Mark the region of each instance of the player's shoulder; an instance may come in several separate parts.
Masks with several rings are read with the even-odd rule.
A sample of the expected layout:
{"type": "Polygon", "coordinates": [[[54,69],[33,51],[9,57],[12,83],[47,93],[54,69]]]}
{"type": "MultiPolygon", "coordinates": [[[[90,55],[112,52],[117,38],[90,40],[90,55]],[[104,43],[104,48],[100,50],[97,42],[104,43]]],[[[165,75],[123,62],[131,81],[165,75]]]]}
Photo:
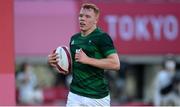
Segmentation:
{"type": "Polygon", "coordinates": [[[99,35],[99,38],[103,39],[107,38],[110,39],[111,38],[109,34],[103,31],[97,35],[99,35]]]}
{"type": "Polygon", "coordinates": [[[109,38],[109,34],[108,33],[103,31],[102,29],[98,28],[97,29],[96,34],[100,36],[100,37],[103,36],[101,37],[108,36],[109,38]]]}
{"type": "Polygon", "coordinates": [[[81,35],[81,33],[79,32],[77,34],[76,32],[73,36],[72,34],[71,40],[73,38],[75,38],[81,35]]]}

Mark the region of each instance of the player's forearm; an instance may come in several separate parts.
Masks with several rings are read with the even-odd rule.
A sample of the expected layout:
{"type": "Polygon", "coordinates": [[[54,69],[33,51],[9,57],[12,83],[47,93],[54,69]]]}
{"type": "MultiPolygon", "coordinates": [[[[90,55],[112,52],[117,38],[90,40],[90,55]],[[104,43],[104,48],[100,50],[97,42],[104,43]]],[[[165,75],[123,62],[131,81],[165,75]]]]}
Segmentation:
{"type": "Polygon", "coordinates": [[[120,64],[118,56],[115,56],[106,58],[102,59],[98,59],[92,58],[89,57],[86,63],[86,64],[90,64],[89,65],[104,69],[106,69],[119,70],[120,68],[120,64]]]}

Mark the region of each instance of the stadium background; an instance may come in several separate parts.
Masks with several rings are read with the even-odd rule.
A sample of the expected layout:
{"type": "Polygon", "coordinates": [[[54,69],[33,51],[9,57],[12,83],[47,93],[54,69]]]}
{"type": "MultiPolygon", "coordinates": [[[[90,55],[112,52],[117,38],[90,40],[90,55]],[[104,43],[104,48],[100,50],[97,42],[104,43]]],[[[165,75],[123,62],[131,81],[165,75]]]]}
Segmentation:
{"type": "MultiPolygon", "coordinates": [[[[167,54],[172,54],[175,58],[177,62],[177,72],[180,68],[179,64],[180,60],[180,13],[180,4],[178,0],[86,0],[97,4],[101,11],[101,16],[99,22],[100,27],[111,35],[119,54],[121,62],[121,70],[116,73],[107,73],[107,76],[111,83],[112,103],[113,105],[134,104],[151,105],[152,103],[154,87],[153,86],[154,79],[157,73],[161,68],[161,64],[167,54]]],[[[2,0],[0,11],[1,11],[1,16],[0,21],[5,23],[0,23],[0,31],[4,33],[0,33],[0,58],[2,59],[0,65],[1,84],[5,84],[4,81],[8,83],[2,87],[0,105],[20,105],[17,100],[18,92],[15,85],[15,73],[19,70],[20,66],[23,62],[27,62],[33,66],[33,69],[38,78],[38,83],[42,88],[45,100],[42,105],[64,105],[66,100],[67,90],[65,76],[59,74],[47,65],[47,55],[53,51],[53,49],[60,45],[68,45],[68,42],[71,35],[78,31],[78,18],[79,7],[84,0],[2,0]],[[8,93],[11,99],[7,98],[4,93],[8,93]],[[10,89],[9,92],[6,88],[10,89]]]]}

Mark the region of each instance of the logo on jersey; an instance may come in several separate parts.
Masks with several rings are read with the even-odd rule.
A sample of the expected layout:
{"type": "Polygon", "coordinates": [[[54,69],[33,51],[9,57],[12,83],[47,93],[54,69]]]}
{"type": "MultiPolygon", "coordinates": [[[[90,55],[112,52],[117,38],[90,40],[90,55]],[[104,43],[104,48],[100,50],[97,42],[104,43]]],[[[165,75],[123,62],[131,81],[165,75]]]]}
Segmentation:
{"type": "Polygon", "coordinates": [[[89,44],[93,41],[89,40],[89,44]]]}
{"type": "Polygon", "coordinates": [[[74,39],[71,43],[71,45],[74,45],[74,39]]]}

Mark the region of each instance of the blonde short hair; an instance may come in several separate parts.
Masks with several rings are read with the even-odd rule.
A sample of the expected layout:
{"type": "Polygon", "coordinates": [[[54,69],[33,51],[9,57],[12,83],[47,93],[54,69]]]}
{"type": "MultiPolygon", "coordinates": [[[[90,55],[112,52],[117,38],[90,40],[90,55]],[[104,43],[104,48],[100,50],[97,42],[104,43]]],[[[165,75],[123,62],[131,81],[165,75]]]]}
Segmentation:
{"type": "Polygon", "coordinates": [[[98,16],[99,16],[100,12],[99,8],[94,4],[90,3],[83,3],[81,7],[83,9],[93,9],[95,14],[98,16]]]}

